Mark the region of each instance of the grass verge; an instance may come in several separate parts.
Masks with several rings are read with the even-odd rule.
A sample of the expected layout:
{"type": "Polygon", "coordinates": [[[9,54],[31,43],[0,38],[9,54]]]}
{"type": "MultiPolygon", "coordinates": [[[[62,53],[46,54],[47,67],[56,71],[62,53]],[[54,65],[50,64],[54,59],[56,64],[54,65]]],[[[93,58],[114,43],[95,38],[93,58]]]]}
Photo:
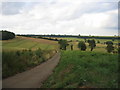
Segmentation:
{"type": "Polygon", "coordinates": [[[93,88],[117,88],[118,86],[117,79],[118,81],[118,55],[116,54],[112,54],[97,52],[91,52],[73,51],[62,51],[61,55],[61,59],[58,66],[55,68],[54,72],[45,82],[42,87],[45,88],[81,88],[83,87],[88,88],[86,87],[93,88]]]}
{"type": "Polygon", "coordinates": [[[13,51],[8,51],[10,52],[6,51],[3,51],[2,54],[2,77],[5,78],[13,75],[24,71],[33,67],[40,64],[40,63],[44,62],[53,56],[56,52],[53,50],[44,50],[39,49],[32,51],[33,50],[29,50],[13,51]]]}

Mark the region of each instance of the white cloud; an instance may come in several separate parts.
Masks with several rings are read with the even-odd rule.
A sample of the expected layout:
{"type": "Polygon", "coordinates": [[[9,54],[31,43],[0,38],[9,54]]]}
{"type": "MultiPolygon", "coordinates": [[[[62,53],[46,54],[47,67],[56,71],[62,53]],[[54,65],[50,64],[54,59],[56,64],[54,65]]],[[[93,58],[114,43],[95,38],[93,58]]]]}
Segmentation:
{"type": "Polygon", "coordinates": [[[88,34],[97,35],[112,35],[117,34],[117,30],[116,29],[112,30],[110,30],[117,26],[117,9],[114,7],[111,8],[111,4],[107,3],[88,3],[82,2],[79,0],[75,2],[75,0],[73,3],[73,0],[55,0],[57,1],[52,0],[48,2],[46,2],[38,3],[33,5],[32,8],[29,9],[29,4],[26,6],[22,7],[19,14],[11,15],[0,15],[0,21],[2,21],[2,26],[0,26],[1,29],[7,29],[12,31],[16,33],[24,34],[52,34],[77,34],[90,35],[88,34]],[[104,7],[99,8],[97,8],[101,6],[101,5],[104,7]],[[105,6],[105,11],[104,9],[105,6]]]}

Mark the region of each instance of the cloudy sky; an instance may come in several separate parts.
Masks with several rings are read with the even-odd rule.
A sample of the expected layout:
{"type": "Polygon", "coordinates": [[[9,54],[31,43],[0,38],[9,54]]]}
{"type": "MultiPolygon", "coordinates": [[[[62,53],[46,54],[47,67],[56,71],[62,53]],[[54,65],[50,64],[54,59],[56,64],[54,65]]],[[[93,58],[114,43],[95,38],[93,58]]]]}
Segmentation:
{"type": "Polygon", "coordinates": [[[88,0],[41,0],[37,1],[33,0],[29,0],[26,2],[17,2],[14,0],[12,0],[10,3],[10,0],[4,0],[6,1],[0,3],[0,9],[2,13],[0,15],[0,30],[6,30],[14,32],[17,34],[66,34],[79,35],[77,34],[86,35],[112,35],[117,35],[118,33],[118,0],[89,0],[89,3],[88,0]]]}

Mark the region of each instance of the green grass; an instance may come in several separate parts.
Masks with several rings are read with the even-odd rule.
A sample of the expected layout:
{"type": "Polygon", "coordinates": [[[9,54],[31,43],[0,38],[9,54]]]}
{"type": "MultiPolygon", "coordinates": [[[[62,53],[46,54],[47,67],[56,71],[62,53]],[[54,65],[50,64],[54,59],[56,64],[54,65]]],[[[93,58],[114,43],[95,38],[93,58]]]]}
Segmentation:
{"type": "Polygon", "coordinates": [[[0,41],[2,48],[2,71],[3,69],[2,77],[4,78],[17,74],[17,73],[22,72],[37,65],[38,65],[43,62],[47,60],[53,56],[56,52],[58,45],[54,42],[38,39],[22,37],[16,37],[16,38],[9,40],[0,41]]]}
{"type": "Polygon", "coordinates": [[[55,54],[55,51],[53,50],[43,50],[39,49],[37,50],[33,50],[35,51],[29,50],[13,51],[6,51],[8,52],[4,51],[2,53],[2,61],[3,59],[2,64],[2,77],[5,78],[11,76],[20,72],[22,72],[28,69],[40,64],[40,63],[44,62],[50,58],[55,54]]]}
{"type": "Polygon", "coordinates": [[[6,51],[17,50],[30,49],[34,49],[32,50],[40,48],[43,50],[45,50],[56,49],[57,47],[56,46],[58,45],[54,45],[47,43],[49,44],[46,43],[33,41],[28,39],[24,39],[20,37],[18,37],[16,38],[11,40],[3,41],[2,44],[2,49],[6,51]]]}
{"type": "MultiPolygon", "coordinates": [[[[73,41],[77,41],[75,40],[82,41],[80,40],[84,41],[84,39],[80,38],[71,38],[73,37],[68,38],[64,37],[66,38],[56,38],[59,39],[65,39],[69,41],[72,40],[73,41]]],[[[103,43],[107,41],[113,41],[111,39],[95,39],[96,43],[98,40],[101,42],[99,43],[103,43]]],[[[114,40],[113,43],[118,43],[118,40],[114,40]]],[[[87,40],[88,40],[88,39],[87,38],[87,40]]]]}
{"type": "Polygon", "coordinates": [[[116,54],[111,54],[99,52],[89,52],[75,51],[71,51],[67,50],[69,51],[62,51],[61,55],[61,59],[58,66],[55,68],[54,73],[50,76],[48,80],[46,80],[42,87],[45,88],[77,88],[82,87],[105,88],[117,88],[118,72],[118,55],[116,54]]]}

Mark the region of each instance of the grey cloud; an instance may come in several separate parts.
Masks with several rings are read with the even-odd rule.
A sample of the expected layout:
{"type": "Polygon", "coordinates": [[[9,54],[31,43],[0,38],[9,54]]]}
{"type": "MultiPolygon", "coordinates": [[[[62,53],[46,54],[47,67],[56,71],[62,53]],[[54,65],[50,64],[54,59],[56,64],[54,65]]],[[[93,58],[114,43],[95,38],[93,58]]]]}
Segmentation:
{"type": "Polygon", "coordinates": [[[21,9],[25,4],[24,2],[2,2],[2,14],[6,15],[10,15],[19,14],[21,9]]]}
{"type": "Polygon", "coordinates": [[[80,8],[81,6],[76,9],[73,13],[69,19],[69,20],[78,18],[82,15],[88,13],[101,13],[102,12],[103,13],[109,11],[118,9],[118,3],[116,2],[98,2],[100,3],[96,2],[89,2],[91,3],[86,3],[82,5],[82,8],[80,8]]]}

